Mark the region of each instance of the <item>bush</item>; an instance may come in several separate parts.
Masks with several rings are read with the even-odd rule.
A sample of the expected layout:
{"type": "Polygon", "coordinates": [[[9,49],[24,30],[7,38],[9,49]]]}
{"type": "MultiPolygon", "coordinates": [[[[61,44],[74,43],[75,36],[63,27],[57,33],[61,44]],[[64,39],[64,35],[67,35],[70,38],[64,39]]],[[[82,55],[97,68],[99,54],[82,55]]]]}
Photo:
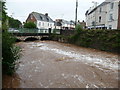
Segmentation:
{"type": "Polygon", "coordinates": [[[24,28],[28,28],[31,29],[36,28],[36,26],[33,22],[29,22],[24,24],[24,28]]]}
{"type": "Polygon", "coordinates": [[[75,29],[76,31],[75,35],[76,34],[80,34],[83,29],[81,26],[82,25],[76,25],[75,29]]]}
{"type": "Polygon", "coordinates": [[[109,30],[83,30],[79,31],[81,30],[77,28],[78,29],[76,29],[78,33],[76,33],[72,36],[71,37],[69,40],[69,44],[70,43],[81,46],[86,47],[93,48],[106,51],[115,52],[120,53],[120,31],[118,30],[113,30],[115,31],[109,30]]]}
{"type": "Polygon", "coordinates": [[[15,62],[16,64],[16,59],[17,61],[20,57],[20,49],[21,51],[20,47],[19,47],[15,45],[14,44],[16,39],[14,38],[16,37],[14,37],[8,33],[7,32],[3,32],[2,37],[2,70],[3,74],[6,74],[11,75],[15,72],[16,68],[15,66],[16,66],[15,62]]]}

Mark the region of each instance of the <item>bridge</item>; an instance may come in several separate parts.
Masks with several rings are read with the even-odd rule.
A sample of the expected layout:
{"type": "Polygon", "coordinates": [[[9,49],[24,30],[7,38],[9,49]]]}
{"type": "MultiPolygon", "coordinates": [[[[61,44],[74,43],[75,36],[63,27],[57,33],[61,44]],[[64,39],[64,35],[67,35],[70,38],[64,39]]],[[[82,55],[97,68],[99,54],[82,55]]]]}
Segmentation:
{"type": "Polygon", "coordinates": [[[50,36],[52,33],[56,34],[60,34],[60,31],[62,30],[54,30],[48,29],[44,30],[32,29],[27,29],[23,28],[25,29],[19,29],[18,31],[16,30],[11,31],[13,32],[9,32],[11,33],[18,39],[22,41],[24,41],[29,38],[37,38],[35,39],[41,40],[43,38],[50,37],[50,36]]]}

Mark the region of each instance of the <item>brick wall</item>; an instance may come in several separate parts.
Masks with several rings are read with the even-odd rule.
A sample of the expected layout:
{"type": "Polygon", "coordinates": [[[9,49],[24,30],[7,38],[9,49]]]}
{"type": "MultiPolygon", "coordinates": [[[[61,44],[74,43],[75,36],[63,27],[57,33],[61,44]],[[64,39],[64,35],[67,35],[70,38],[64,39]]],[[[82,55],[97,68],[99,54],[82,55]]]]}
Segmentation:
{"type": "Polygon", "coordinates": [[[37,21],[33,15],[31,14],[30,14],[27,19],[26,22],[36,22],[37,21]],[[32,19],[31,17],[32,15],[32,19]]]}

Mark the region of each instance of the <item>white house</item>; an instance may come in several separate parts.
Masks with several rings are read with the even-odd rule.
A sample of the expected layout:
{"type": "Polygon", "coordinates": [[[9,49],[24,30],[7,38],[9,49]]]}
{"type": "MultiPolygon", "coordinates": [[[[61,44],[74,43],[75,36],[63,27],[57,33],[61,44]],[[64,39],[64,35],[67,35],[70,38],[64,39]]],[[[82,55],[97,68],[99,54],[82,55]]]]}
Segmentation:
{"type": "Polygon", "coordinates": [[[119,21],[118,19],[119,17],[119,11],[120,5],[119,7],[120,1],[120,0],[107,0],[105,1],[99,5],[97,6],[95,6],[86,11],[86,25],[88,29],[96,28],[97,30],[97,28],[102,29],[119,29],[118,25],[119,21]]]}
{"type": "Polygon", "coordinates": [[[55,28],[57,29],[61,29],[65,30],[70,29],[68,30],[73,29],[75,28],[75,22],[73,21],[69,21],[62,19],[56,19],[55,22],[55,28]]]}
{"type": "Polygon", "coordinates": [[[31,12],[33,13],[30,13],[26,21],[27,22],[34,22],[39,30],[43,30],[54,29],[54,22],[48,15],[48,13],[44,14],[46,15],[39,13],[35,12],[31,12]]]}

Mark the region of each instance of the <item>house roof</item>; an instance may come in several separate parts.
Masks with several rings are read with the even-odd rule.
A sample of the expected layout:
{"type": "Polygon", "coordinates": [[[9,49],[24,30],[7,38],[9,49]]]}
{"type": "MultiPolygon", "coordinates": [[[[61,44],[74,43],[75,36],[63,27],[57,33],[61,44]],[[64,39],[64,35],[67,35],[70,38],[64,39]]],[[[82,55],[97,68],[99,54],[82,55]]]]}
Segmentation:
{"type": "Polygon", "coordinates": [[[111,2],[104,2],[102,3],[97,7],[100,7],[105,5],[111,2]]]}
{"type": "Polygon", "coordinates": [[[36,19],[37,20],[49,22],[55,22],[48,16],[40,13],[34,12],[30,13],[33,14],[33,15],[36,19]]]}
{"type": "Polygon", "coordinates": [[[70,24],[70,22],[66,20],[62,20],[62,23],[65,24],[70,24]]]}
{"type": "Polygon", "coordinates": [[[99,5],[89,12],[89,10],[87,10],[85,15],[87,15],[87,14],[89,15],[90,14],[95,11],[97,8],[105,5],[111,2],[104,2],[99,5]],[[89,13],[88,13],[89,12],[89,13]]]}
{"type": "Polygon", "coordinates": [[[72,21],[68,21],[63,19],[56,19],[56,22],[59,23],[60,22],[62,24],[67,24],[74,25],[75,24],[74,21],[70,20],[72,21]]]}

